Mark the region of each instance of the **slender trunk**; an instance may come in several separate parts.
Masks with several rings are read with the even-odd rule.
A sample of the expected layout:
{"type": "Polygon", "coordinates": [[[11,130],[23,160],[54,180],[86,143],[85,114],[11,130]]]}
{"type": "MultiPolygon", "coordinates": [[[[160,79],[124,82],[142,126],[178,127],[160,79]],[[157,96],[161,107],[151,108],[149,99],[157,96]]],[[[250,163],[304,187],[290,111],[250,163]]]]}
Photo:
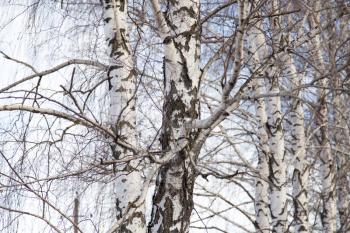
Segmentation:
{"type": "MultiPolygon", "coordinates": [[[[335,80],[334,85],[335,89],[333,102],[334,130],[333,141],[334,139],[336,161],[337,171],[336,187],[337,191],[337,206],[339,217],[339,221],[340,225],[339,232],[343,233],[347,232],[350,228],[350,223],[349,219],[350,215],[349,206],[349,195],[348,191],[349,183],[347,179],[348,173],[347,167],[349,163],[348,162],[345,154],[349,149],[349,142],[350,135],[348,127],[346,121],[346,115],[348,115],[348,110],[344,104],[346,100],[342,95],[341,91],[336,90],[341,89],[340,82],[340,78],[336,71],[336,64],[334,63],[332,65],[332,72],[335,80]]],[[[336,57],[334,55],[332,61],[335,62],[336,57]]]]}
{"type": "MultiPolygon", "coordinates": [[[[291,124],[292,128],[291,133],[291,145],[290,150],[292,154],[294,162],[294,167],[292,177],[292,191],[294,214],[293,212],[294,233],[304,233],[309,232],[308,212],[308,189],[309,167],[306,158],[306,140],[304,126],[304,113],[302,100],[300,100],[301,94],[298,88],[301,86],[301,80],[305,77],[298,75],[297,67],[291,54],[287,54],[284,56],[287,74],[290,78],[291,84],[292,84],[291,88],[295,90],[293,94],[297,97],[292,100],[291,119],[291,124]]],[[[290,14],[287,18],[288,26],[293,22],[292,16],[290,14]]],[[[291,3],[289,7],[292,11],[297,3],[297,2],[291,3]]],[[[306,18],[303,21],[302,25],[304,25],[306,18]]],[[[293,39],[288,35],[290,41],[293,39]]],[[[302,28],[298,31],[301,33],[302,28]]]]}
{"type": "MultiPolygon", "coordinates": [[[[268,160],[270,153],[270,149],[268,145],[268,135],[266,131],[267,117],[264,99],[258,99],[255,104],[257,119],[258,117],[259,129],[258,134],[259,140],[259,144],[260,152],[259,150],[258,168],[258,176],[255,182],[255,210],[256,220],[258,227],[257,232],[266,233],[270,232],[270,228],[269,215],[268,213],[269,209],[269,194],[268,196],[269,186],[268,180],[269,172],[268,160]]],[[[264,83],[262,79],[257,79],[253,85],[255,85],[255,94],[258,95],[263,93],[263,87],[264,83]]]]}
{"type": "Polygon", "coordinates": [[[323,232],[327,233],[331,232],[335,232],[336,228],[336,216],[335,185],[334,174],[335,172],[334,159],[332,155],[331,150],[330,144],[328,136],[328,112],[325,97],[321,95],[319,102],[320,104],[320,108],[318,112],[320,129],[321,131],[321,169],[323,181],[322,187],[323,209],[321,216],[323,227],[323,232]]]}
{"type": "MultiPolygon", "coordinates": [[[[270,232],[270,226],[268,212],[270,212],[272,223],[272,231],[279,233],[285,232],[287,218],[286,201],[286,167],[284,159],[284,138],[282,125],[281,102],[279,95],[268,99],[269,118],[267,116],[264,99],[260,99],[256,101],[256,110],[259,123],[259,136],[261,152],[259,158],[258,170],[259,174],[259,178],[256,183],[256,217],[259,229],[256,230],[259,232],[270,232]],[[269,185],[266,181],[270,182],[270,199],[269,201],[268,189],[269,185]]],[[[251,33],[257,37],[249,39],[255,40],[255,49],[253,59],[258,61],[267,57],[268,53],[265,39],[259,28],[251,33]]],[[[272,63],[270,67],[266,72],[267,76],[266,78],[269,82],[269,93],[274,94],[279,93],[279,67],[272,63]]],[[[262,94],[263,90],[264,80],[260,78],[254,82],[256,95],[262,94]]],[[[273,33],[276,33],[278,25],[278,18],[273,18],[273,33]]],[[[276,13],[277,1],[274,1],[272,9],[273,13],[276,13]]],[[[274,41],[279,41],[276,35],[274,41]]]]}
{"type": "Polygon", "coordinates": [[[350,218],[349,203],[349,194],[348,190],[349,184],[347,177],[348,175],[348,171],[347,167],[349,164],[346,157],[346,153],[349,149],[349,145],[348,141],[350,137],[349,131],[345,121],[343,118],[346,113],[341,114],[339,112],[347,108],[341,102],[341,95],[337,91],[333,103],[335,124],[334,127],[334,139],[336,151],[337,173],[336,185],[337,193],[337,206],[339,217],[339,223],[340,225],[339,232],[342,233],[348,232],[350,228],[350,223],[349,216],[350,218]]]}
{"type": "MultiPolygon", "coordinates": [[[[268,122],[265,101],[263,97],[255,101],[256,116],[258,121],[258,135],[259,140],[258,163],[257,169],[258,173],[255,182],[255,206],[256,228],[256,232],[261,233],[270,233],[269,208],[269,187],[268,178],[269,172],[268,159],[270,155],[270,149],[268,144],[269,140],[267,129],[268,122]]],[[[259,28],[254,28],[248,33],[248,39],[251,45],[251,49],[253,53],[253,61],[260,65],[261,55],[263,58],[267,51],[265,47],[263,46],[265,42],[264,35],[260,31],[262,25],[258,25],[259,28]]],[[[264,93],[264,81],[263,77],[255,77],[252,86],[256,96],[260,95],[264,93]]]]}
{"type": "MultiPolygon", "coordinates": [[[[306,141],[304,127],[304,117],[303,105],[300,99],[293,100],[291,115],[292,129],[291,135],[292,137],[292,143],[291,150],[293,155],[294,163],[293,177],[292,178],[293,190],[292,194],[293,196],[294,214],[293,219],[295,223],[295,233],[309,232],[308,230],[309,226],[308,221],[308,191],[307,187],[308,183],[309,172],[306,159],[306,141]]],[[[292,88],[296,88],[300,85],[300,81],[298,80],[297,71],[292,57],[288,55],[287,61],[288,73],[291,77],[292,84],[293,82],[292,88]]],[[[295,93],[298,97],[300,96],[299,92],[295,93]]]]}
{"type": "MultiPolygon", "coordinates": [[[[127,0],[104,0],[104,16],[106,40],[108,45],[108,50],[110,58],[110,67],[108,72],[110,104],[109,109],[109,117],[108,121],[111,127],[119,138],[132,145],[136,145],[136,133],[135,129],[136,125],[135,100],[135,87],[136,79],[129,41],[129,37],[127,27],[127,0]]],[[[117,219],[125,219],[115,232],[121,233],[124,232],[136,232],[140,233],[146,232],[145,215],[144,217],[145,209],[144,204],[137,206],[132,205],[137,201],[141,194],[142,182],[142,178],[140,173],[137,169],[138,161],[131,161],[128,165],[118,166],[116,168],[117,175],[115,181],[114,191],[115,199],[115,210],[117,219]],[[133,209],[132,214],[128,215],[129,209],[133,209]]],[[[111,142],[112,155],[116,160],[133,154],[132,152],[118,146],[111,142]]]]}
{"type": "Polygon", "coordinates": [[[196,132],[185,132],[183,127],[185,123],[197,118],[199,113],[199,102],[197,97],[200,73],[199,68],[199,30],[198,23],[199,1],[195,0],[191,1],[185,0],[166,0],[168,11],[164,15],[159,12],[159,7],[155,6],[154,8],[158,17],[165,17],[165,21],[161,20],[162,30],[165,37],[163,42],[165,51],[164,64],[165,92],[165,97],[163,109],[163,124],[161,140],[163,151],[173,151],[174,155],[172,160],[161,166],[156,182],[156,187],[153,199],[153,203],[151,220],[148,227],[148,233],[164,232],[185,233],[189,231],[190,218],[193,207],[193,190],[195,178],[194,170],[190,160],[191,152],[191,145],[195,139],[196,132]]]}
{"type": "MultiPolygon", "coordinates": [[[[271,155],[269,161],[269,166],[270,172],[269,176],[271,193],[271,199],[270,208],[272,223],[272,232],[280,233],[284,233],[286,229],[287,216],[286,187],[286,175],[285,152],[283,125],[283,120],[281,108],[281,98],[278,96],[268,98],[268,105],[269,113],[268,122],[270,137],[270,144],[271,155]]],[[[272,94],[278,94],[280,91],[279,85],[280,85],[280,67],[278,67],[278,61],[272,61],[271,67],[267,72],[270,90],[268,91],[272,94]]],[[[281,37],[279,21],[279,17],[273,17],[271,22],[273,37],[273,50],[279,49],[281,37]]],[[[273,1],[272,6],[272,13],[275,14],[279,13],[278,1],[273,1]]],[[[281,57],[277,57],[276,60],[282,59],[281,57]]]]}
{"type": "MultiPolygon", "coordinates": [[[[342,82],[340,73],[337,70],[337,48],[341,42],[336,38],[345,38],[350,30],[348,24],[350,17],[346,16],[342,19],[340,19],[340,24],[339,31],[337,32],[335,23],[328,29],[330,35],[329,48],[329,57],[330,59],[333,84],[334,89],[333,92],[333,115],[334,119],[333,132],[333,138],[335,149],[336,164],[337,168],[336,175],[337,207],[339,218],[339,226],[338,233],[347,233],[350,229],[350,223],[349,216],[350,218],[349,203],[349,196],[348,168],[349,164],[347,160],[346,152],[350,149],[349,141],[350,137],[349,129],[346,122],[349,111],[346,105],[347,99],[342,90],[342,82]]],[[[337,7],[340,9],[346,9],[345,2],[337,1],[337,7]]],[[[331,14],[338,13],[336,12],[329,12],[331,18],[331,14]]]]}
{"type": "MultiPolygon", "coordinates": [[[[323,207],[323,211],[321,214],[321,218],[323,226],[323,232],[328,233],[332,233],[336,231],[336,208],[335,183],[334,176],[335,172],[334,159],[331,151],[331,147],[328,135],[328,108],[326,100],[326,93],[325,88],[329,87],[327,79],[321,79],[319,83],[322,89],[319,94],[319,106],[317,114],[318,118],[318,124],[320,128],[321,134],[321,145],[322,149],[320,154],[321,160],[322,188],[323,207]]],[[[321,39],[319,35],[316,35],[313,41],[314,46],[314,58],[315,62],[319,67],[320,71],[325,71],[325,67],[321,52],[321,39]]],[[[311,28],[312,27],[313,29],[316,25],[315,19],[312,15],[309,19],[311,28]]]]}
{"type": "MultiPolygon", "coordinates": [[[[269,167],[270,171],[269,175],[271,194],[271,198],[270,209],[272,222],[273,232],[280,233],[285,232],[287,212],[286,205],[286,170],[284,144],[284,139],[282,123],[281,104],[280,97],[278,96],[276,97],[271,97],[268,102],[270,115],[268,121],[268,127],[271,135],[270,138],[270,143],[271,155],[269,159],[269,167]]],[[[270,76],[269,79],[271,80],[270,87],[270,93],[273,94],[279,93],[279,88],[278,86],[279,78],[270,76]]]]}

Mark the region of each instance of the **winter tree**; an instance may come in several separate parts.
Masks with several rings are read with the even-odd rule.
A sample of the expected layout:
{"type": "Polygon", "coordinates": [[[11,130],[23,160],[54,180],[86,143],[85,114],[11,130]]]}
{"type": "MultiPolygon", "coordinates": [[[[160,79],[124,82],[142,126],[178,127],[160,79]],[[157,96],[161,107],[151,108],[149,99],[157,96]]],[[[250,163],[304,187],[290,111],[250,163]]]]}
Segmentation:
{"type": "Polygon", "coordinates": [[[3,76],[0,82],[0,162],[0,232],[61,232],[88,233],[92,232],[125,233],[252,232],[263,233],[350,232],[349,201],[349,147],[350,3],[345,0],[312,1],[258,0],[54,0],[6,0],[0,4],[0,64],[3,76]]]}

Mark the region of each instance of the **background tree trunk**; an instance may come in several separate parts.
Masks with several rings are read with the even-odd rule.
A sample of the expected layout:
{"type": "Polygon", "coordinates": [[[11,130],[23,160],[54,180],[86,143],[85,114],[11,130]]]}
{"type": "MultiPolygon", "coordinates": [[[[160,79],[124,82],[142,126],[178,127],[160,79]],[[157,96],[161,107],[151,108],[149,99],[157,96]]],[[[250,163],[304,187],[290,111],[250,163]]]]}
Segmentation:
{"type": "MultiPolygon", "coordinates": [[[[326,90],[329,86],[328,79],[321,79],[319,83],[322,89],[319,90],[319,105],[316,113],[318,120],[318,125],[320,129],[321,137],[321,148],[320,157],[321,163],[322,185],[322,189],[323,209],[321,214],[321,218],[323,226],[323,232],[327,233],[336,231],[336,205],[335,174],[335,168],[334,159],[332,154],[330,142],[328,134],[329,133],[328,128],[328,116],[327,95],[326,90]]],[[[321,39],[319,35],[316,35],[313,41],[314,47],[314,57],[313,55],[314,62],[318,65],[321,72],[325,72],[326,69],[324,63],[322,55],[321,39]]],[[[317,17],[315,15],[311,15],[309,18],[311,28],[316,28],[316,23],[317,17]]],[[[317,77],[323,73],[321,73],[315,76],[317,77]]]]}
{"type": "MultiPolygon", "coordinates": [[[[348,179],[349,169],[349,161],[347,152],[349,151],[350,147],[349,141],[350,137],[349,128],[347,124],[347,120],[349,117],[349,110],[347,104],[349,100],[344,92],[343,87],[345,81],[341,74],[337,70],[337,50],[339,43],[336,39],[337,37],[348,38],[350,29],[346,23],[350,17],[349,15],[339,22],[339,31],[337,32],[335,23],[332,23],[332,27],[329,28],[328,32],[330,38],[328,52],[332,76],[330,83],[330,87],[332,92],[333,101],[332,106],[333,110],[332,112],[334,120],[333,121],[333,129],[334,153],[336,160],[336,180],[335,178],[337,197],[337,210],[339,217],[339,227],[337,231],[340,233],[345,233],[350,230],[349,189],[349,183],[348,179]]],[[[343,1],[337,1],[337,5],[345,9],[347,8],[343,1]]],[[[328,15],[331,17],[332,13],[337,15],[338,11],[329,11],[328,15]]]]}
{"type": "MultiPolygon", "coordinates": [[[[269,168],[268,161],[270,156],[269,137],[267,130],[268,119],[267,118],[266,106],[264,98],[260,98],[255,101],[255,109],[258,122],[258,135],[259,142],[257,174],[257,177],[255,181],[255,213],[257,226],[256,231],[260,233],[270,233],[269,207],[269,184],[268,180],[269,174],[269,168]]],[[[264,36],[261,32],[261,25],[260,22],[257,26],[252,28],[248,33],[248,40],[251,45],[250,48],[253,53],[253,58],[254,66],[258,67],[261,60],[266,56],[267,50],[264,36]]],[[[254,79],[252,83],[252,87],[255,95],[258,96],[266,93],[265,86],[265,82],[263,74],[258,74],[254,79]]]]}
{"type": "MultiPolygon", "coordinates": [[[[292,194],[293,196],[294,214],[293,219],[295,222],[295,232],[298,233],[305,232],[309,232],[308,213],[308,182],[309,170],[306,159],[306,142],[304,120],[304,113],[302,101],[298,99],[292,100],[291,122],[292,120],[292,131],[291,135],[292,139],[291,146],[291,150],[293,157],[294,163],[294,167],[292,179],[293,190],[292,194]]],[[[302,78],[298,78],[297,71],[294,61],[291,56],[288,56],[286,65],[288,70],[287,72],[291,77],[292,89],[296,88],[301,85],[300,79],[302,78]]],[[[296,92],[296,96],[301,97],[298,90],[296,92]]]]}

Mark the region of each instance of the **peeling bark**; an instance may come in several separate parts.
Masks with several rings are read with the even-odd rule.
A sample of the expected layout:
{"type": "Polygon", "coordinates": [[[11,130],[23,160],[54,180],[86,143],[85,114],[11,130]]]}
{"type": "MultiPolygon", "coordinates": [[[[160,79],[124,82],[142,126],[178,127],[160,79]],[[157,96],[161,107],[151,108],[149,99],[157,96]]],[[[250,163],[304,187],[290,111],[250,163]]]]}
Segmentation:
{"type": "Polygon", "coordinates": [[[159,19],[163,36],[164,54],[165,98],[163,108],[163,125],[161,139],[162,149],[165,151],[173,151],[174,155],[173,159],[161,167],[157,177],[156,188],[153,199],[152,215],[148,228],[149,233],[161,232],[184,233],[189,231],[190,218],[193,207],[193,191],[195,176],[195,172],[189,157],[191,156],[194,162],[196,158],[196,154],[191,153],[191,145],[195,140],[197,134],[195,131],[185,132],[185,124],[193,120],[198,118],[199,110],[198,90],[200,73],[199,68],[199,30],[198,26],[199,10],[199,1],[173,0],[167,0],[167,10],[165,14],[159,14],[159,9],[154,2],[154,8],[158,17],[164,16],[164,20],[159,19]],[[184,144],[190,145],[184,147],[184,144]]]}

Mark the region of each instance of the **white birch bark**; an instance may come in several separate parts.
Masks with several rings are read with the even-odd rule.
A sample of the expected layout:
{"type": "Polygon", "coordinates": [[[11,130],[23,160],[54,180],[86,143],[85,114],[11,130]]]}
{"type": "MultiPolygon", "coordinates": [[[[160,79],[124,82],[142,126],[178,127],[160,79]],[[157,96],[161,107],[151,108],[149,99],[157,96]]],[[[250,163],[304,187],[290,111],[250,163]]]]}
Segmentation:
{"type": "MultiPolygon", "coordinates": [[[[269,166],[270,172],[269,176],[271,193],[271,199],[270,208],[272,223],[272,232],[280,233],[285,232],[287,214],[286,205],[286,170],[284,144],[284,137],[282,124],[281,103],[280,96],[270,97],[268,101],[269,111],[268,123],[271,136],[270,137],[270,143],[271,155],[269,161],[269,166]]],[[[279,78],[277,77],[270,76],[270,93],[275,94],[279,93],[279,78]]]]}
{"type": "MultiPolygon", "coordinates": [[[[271,193],[270,200],[270,208],[272,224],[272,232],[280,233],[284,233],[286,229],[287,216],[286,187],[286,175],[285,152],[285,148],[283,128],[283,120],[281,106],[281,98],[277,95],[280,91],[280,67],[278,67],[278,61],[282,59],[279,55],[272,61],[271,66],[267,72],[269,84],[269,94],[276,94],[276,96],[268,98],[268,108],[269,112],[268,121],[268,125],[270,136],[270,142],[269,142],[271,153],[269,161],[269,166],[270,172],[269,176],[271,193]]],[[[273,38],[273,50],[279,49],[281,39],[281,35],[279,31],[279,17],[273,17],[271,23],[273,38]]],[[[272,3],[272,14],[278,14],[278,6],[279,2],[275,0],[272,3]]]]}
{"type": "MultiPolygon", "coordinates": [[[[270,153],[270,149],[268,145],[268,135],[266,131],[267,117],[264,98],[261,98],[256,101],[255,106],[259,127],[258,135],[259,139],[259,148],[260,146],[258,165],[258,177],[255,182],[255,209],[256,221],[258,225],[257,233],[258,232],[266,233],[270,232],[269,211],[269,189],[268,178],[269,174],[268,159],[270,153]]],[[[264,83],[262,79],[258,79],[252,84],[255,85],[255,94],[258,95],[263,93],[263,87],[264,83]]]]}
{"type": "MultiPolygon", "coordinates": [[[[256,231],[259,233],[270,233],[269,208],[269,185],[268,180],[269,172],[268,161],[270,154],[270,149],[268,144],[269,140],[269,136],[266,128],[268,123],[267,117],[266,106],[264,98],[260,98],[255,101],[256,116],[258,121],[258,130],[259,146],[258,165],[257,169],[258,173],[255,182],[255,203],[256,231]]],[[[247,34],[248,42],[253,53],[253,62],[259,64],[261,58],[263,59],[267,51],[264,35],[260,31],[262,25],[258,24],[257,28],[252,28],[247,34]]],[[[262,76],[254,77],[252,84],[254,94],[258,96],[265,93],[264,80],[262,76]]]]}
{"type": "MultiPolygon", "coordinates": [[[[305,134],[303,102],[300,100],[302,96],[298,88],[300,87],[303,76],[298,75],[297,66],[296,68],[295,62],[291,54],[286,54],[284,58],[286,66],[286,71],[291,83],[291,88],[295,97],[292,101],[291,118],[291,144],[290,149],[294,161],[293,165],[294,167],[292,177],[292,188],[293,206],[294,210],[293,217],[294,233],[302,233],[309,232],[308,212],[308,190],[309,168],[306,158],[306,138],[305,134]]],[[[287,16],[289,26],[293,21],[292,16],[287,16]]],[[[306,16],[301,24],[304,25],[307,18],[306,16]]],[[[296,3],[291,3],[291,11],[296,3]]],[[[290,41],[293,39],[288,35],[290,41]]]]}
{"type": "MultiPolygon", "coordinates": [[[[284,159],[284,138],[282,125],[281,102],[280,97],[278,95],[268,98],[267,106],[269,116],[267,116],[264,100],[260,98],[256,103],[256,109],[260,125],[259,134],[260,144],[264,157],[259,157],[259,172],[262,180],[265,179],[265,182],[261,181],[257,181],[256,186],[256,199],[257,203],[263,203],[259,206],[255,205],[257,221],[261,232],[270,232],[270,226],[267,209],[271,216],[271,228],[272,232],[280,233],[285,232],[287,219],[286,200],[286,165],[284,159]],[[268,185],[266,179],[270,184],[270,197],[268,193],[268,185]]],[[[254,60],[262,61],[268,56],[268,50],[265,39],[258,27],[258,30],[252,30],[256,37],[250,39],[255,41],[255,49],[254,60]]],[[[279,92],[279,68],[272,62],[266,73],[266,80],[269,81],[268,90],[269,94],[278,94],[279,92]]],[[[254,83],[256,95],[261,95],[263,91],[264,79],[257,79],[254,83]]],[[[273,30],[277,29],[278,18],[274,18],[272,23],[275,24],[272,28],[273,30]]],[[[277,1],[274,1],[272,9],[274,14],[276,11],[277,1]]],[[[274,42],[279,40],[275,38],[274,42]]],[[[282,59],[280,56],[276,59],[282,59]]]]}
{"type": "MultiPolygon", "coordinates": [[[[135,87],[136,79],[129,40],[127,24],[127,12],[128,0],[104,0],[104,16],[106,40],[108,47],[108,51],[110,58],[110,66],[108,71],[109,85],[109,92],[110,102],[108,123],[117,136],[119,138],[131,145],[136,145],[136,133],[135,129],[136,125],[135,100],[135,87]]],[[[117,220],[123,219],[130,208],[134,208],[132,213],[118,228],[115,232],[137,232],[139,233],[146,232],[145,215],[145,208],[144,204],[134,206],[141,194],[142,186],[142,178],[140,173],[137,169],[137,161],[131,161],[128,165],[116,166],[116,177],[114,187],[115,202],[114,206],[117,220]]],[[[115,159],[120,159],[126,156],[134,156],[131,151],[121,147],[113,142],[111,144],[112,154],[115,159]]]]}
{"type": "MultiPolygon", "coordinates": [[[[292,130],[291,134],[292,140],[291,150],[293,155],[294,163],[294,167],[292,180],[293,188],[293,193],[292,191],[293,199],[294,212],[293,219],[296,233],[309,232],[308,215],[308,191],[307,187],[308,183],[309,172],[306,159],[306,140],[304,128],[304,117],[303,104],[300,99],[294,99],[292,103],[291,119],[292,125],[292,130]]],[[[287,68],[287,72],[291,79],[293,89],[298,87],[300,84],[300,80],[298,80],[297,70],[293,58],[289,55],[288,55],[286,64],[287,68]]],[[[296,96],[300,98],[300,93],[296,91],[296,96]]]]}
{"type": "Polygon", "coordinates": [[[321,133],[321,141],[322,139],[321,148],[321,169],[323,182],[322,183],[323,210],[321,215],[323,227],[323,232],[336,232],[336,209],[335,182],[334,178],[335,168],[334,159],[332,155],[330,141],[329,143],[328,132],[328,113],[325,97],[321,97],[320,102],[321,106],[318,112],[319,116],[319,122],[321,133]]]}
{"type": "MultiPolygon", "coordinates": [[[[323,226],[323,232],[328,233],[332,233],[336,231],[336,196],[334,174],[335,176],[335,166],[328,134],[328,107],[326,101],[326,92],[325,90],[328,86],[328,80],[324,78],[319,81],[319,84],[322,88],[319,93],[319,106],[317,114],[318,116],[318,124],[320,128],[321,134],[321,145],[322,149],[320,154],[321,160],[322,188],[323,210],[321,214],[321,218],[323,226]]],[[[326,71],[322,55],[321,38],[317,34],[313,40],[314,48],[314,60],[316,65],[318,65],[318,69],[322,71],[326,71]]],[[[309,17],[310,26],[315,28],[316,24],[314,14],[309,17]]]]}
{"type": "Polygon", "coordinates": [[[166,14],[162,14],[157,1],[152,1],[153,7],[159,23],[163,37],[164,51],[165,55],[164,60],[165,98],[163,108],[163,126],[161,140],[162,146],[165,151],[169,150],[174,152],[173,159],[161,167],[156,180],[156,187],[153,199],[152,215],[148,228],[149,233],[163,232],[184,233],[189,231],[190,218],[193,207],[193,190],[195,175],[189,157],[192,156],[191,151],[191,143],[195,138],[195,132],[184,132],[184,124],[198,117],[199,108],[198,97],[197,97],[200,73],[199,68],[199,30],[198,26],[199,10],[199,0],[194,0],[190,1],[186,0],[166,0],[167,11],[166,14]],[[185,143],[189,145],[184,147],[185,143]]]}

